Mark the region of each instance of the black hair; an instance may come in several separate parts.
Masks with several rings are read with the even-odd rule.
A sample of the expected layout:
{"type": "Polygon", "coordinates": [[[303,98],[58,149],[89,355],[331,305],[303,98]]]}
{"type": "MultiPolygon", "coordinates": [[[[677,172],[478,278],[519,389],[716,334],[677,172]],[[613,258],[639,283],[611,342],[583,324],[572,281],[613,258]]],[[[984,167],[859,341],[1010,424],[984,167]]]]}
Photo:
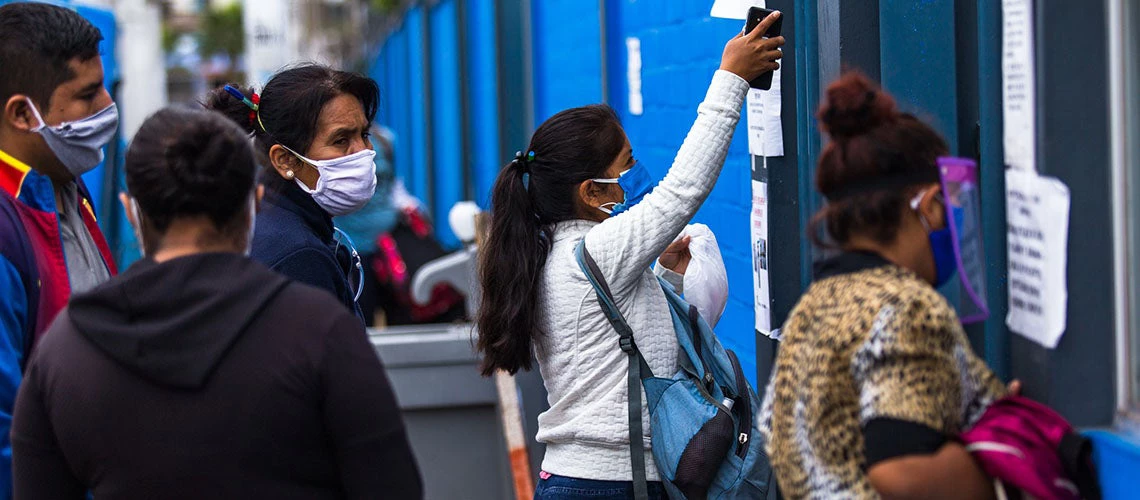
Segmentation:
{"type": "Polygon", "coordinates": [[[820,156],[815,179],[817,189],[830,201],[812,218],[808,233],[816,245],[826,247],[843,247],[854,235],[863,235],[881,244],[889,244],[895,240],[914,186],[938,182],[937,157],[948,154],[948,146],[937,132],[914,116],[898,110],[894,99],[859,72],[849,72],[830,85],[817,116],[821,127],[832,139],[820,156]],[[822,239],[820,227],[825,228],[830,241],[822,239]]]}
{"type": "Polygon", "coordinates": [[[488,235],[480,250],[479,276],[483,300],[477,315],[478,349],[483,353],[482,372],[487,377],[499,369],[512,373],[531,367],[532,345],[538,333],[537,289],[550,248],[549,234],[556,223],[577,218],[577,190],[582,182],[602,176],[625,146],[625,136],[617,115],[607,105],[593,105],[561,111],[545,121],[533,134],[528,149],[500,172],[493,188],[491,213],[488,235]]]}
{"type": "Polygon", "coordinates": [[[134,137],[124,159],[127,189],[136,201],[151,235],[143,244],[152,254],[158,247],[159,236],[164,235],[174,220],[183,217],[205,216],[211,221],[222,237],[236,243],[248,235],[239,229],[248,228],[248,202],[256,180],[256,165],[254,152],[245,133],[233,123],[218,114],[202,110],[179,107],[167,107],[148,117],[134,137]]]}
{"type": "Polygon", "coordinates": [[[0,103],[5,102],[15,94],[28,94],[45,115],[51,104],[50,99],[56,88],[77,76],[68,65],[75,58],[85,62],[98,55],[98,44],[103,38],[99,30],[73,10],[49,4],[30,2],[18,2],[0,6],[0,69],[3,73],[0,83],[0,103]]]}
{"type": "MultiPolygon", "coordinates": [[[[328,102],[343,94],[352,95],[360,101],[367,120],[371,123],[376,115],[379,99],[379,87],[373,79],[357,73],[335,70],[324,65],[306,64],[281,71],[271,78],[259,95],[258,111],[253,114],[247,105],[221,88],[213,90],[201,104],[208,109],[222,113],[253,136],[258,151],[264,156],[263,161],[267,170],[272,170],[272,165],[267,161],[269,149],[275,144],[281,144],[300,154],[305,154],[315,137],[321,111],[328,102]]],[[[263,175],[263,183],[271,190],[278,191],[292,184],[271,171],[271,175],[263,175]]],[[[252,100],[254,92],[252,87],[230,84],[252,100]]]]}

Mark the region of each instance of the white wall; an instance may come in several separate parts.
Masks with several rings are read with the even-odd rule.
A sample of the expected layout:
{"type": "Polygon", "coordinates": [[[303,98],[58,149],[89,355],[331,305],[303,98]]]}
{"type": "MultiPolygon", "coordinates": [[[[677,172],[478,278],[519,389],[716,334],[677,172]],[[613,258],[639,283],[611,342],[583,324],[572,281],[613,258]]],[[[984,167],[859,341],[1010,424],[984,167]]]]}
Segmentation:
{"type": "Polygon", "coordinates": [[[162,43],[162,29],[161,8],[157,1],[149,0],[81,0],[82,4],[112,9],[115,15],[118,32],[116,43],[116,56],[119,62],[120,80],[118,99],[121,129],[125,140],[129,141],[141,125],[145,118],[167,104],[168,100],[162,43]]]}
{"type": "Polygon", "coordinates": [[[298,36],[300,29],[300,21],[297,12],[297,2],[293,0],[244,0],[243,19],[246,41],[246,56],[247,78],[251,84],[260,89],[272,75],[286,66],[297,62],[299,57],[298,36]]]}
{"type": "Polygon", "coordinates": [[[162,29],[161,10],[158,3],[150,0],[115,0],[114,9],[119,30],[117,45],[121,76],[121,84],[119,94],[122,132],[125,140],[129,141],[147,117],[168,103],[166,76],[162,43],[162,29]]]}

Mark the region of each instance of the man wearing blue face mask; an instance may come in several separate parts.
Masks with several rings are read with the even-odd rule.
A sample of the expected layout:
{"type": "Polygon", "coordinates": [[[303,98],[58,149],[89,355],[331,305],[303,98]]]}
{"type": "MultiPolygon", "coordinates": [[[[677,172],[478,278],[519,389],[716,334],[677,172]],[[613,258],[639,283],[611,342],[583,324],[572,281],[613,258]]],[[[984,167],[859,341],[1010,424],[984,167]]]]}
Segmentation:
{"type": "Polygon", "coordinates": [[[117,110],[103,83],[103,65],[97,49],[102,36],[96,28],[72,10],[39,3],[15,3],[0,7],[0,145],[0,499],[11,496],[9,427],[14,399],[32,346],[73,294],[85,292],[110,278],[116,272],[105,239],[98,228],[89,195],[79,176],[101,163],[104,148],[117,130],[117,110]]]}

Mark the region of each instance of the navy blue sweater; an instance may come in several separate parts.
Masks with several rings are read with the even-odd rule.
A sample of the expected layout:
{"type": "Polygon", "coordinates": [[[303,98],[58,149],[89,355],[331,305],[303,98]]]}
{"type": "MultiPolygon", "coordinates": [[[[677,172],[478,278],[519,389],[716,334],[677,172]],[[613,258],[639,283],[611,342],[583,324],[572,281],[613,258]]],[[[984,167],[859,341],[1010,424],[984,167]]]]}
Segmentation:
{"type": "Polygon", "coordinates": [[[293,280],[328,291],[363,321],[361,310],[354,300],[354,292],[348,280],[349,273],[353,265],[349,252],[343,245],[338,248],[335,240],[332,219],[310,196],[291,182],[282,192],[267,192],[261,210],[257,216],[251,254],[251,258],[293,280]]]}

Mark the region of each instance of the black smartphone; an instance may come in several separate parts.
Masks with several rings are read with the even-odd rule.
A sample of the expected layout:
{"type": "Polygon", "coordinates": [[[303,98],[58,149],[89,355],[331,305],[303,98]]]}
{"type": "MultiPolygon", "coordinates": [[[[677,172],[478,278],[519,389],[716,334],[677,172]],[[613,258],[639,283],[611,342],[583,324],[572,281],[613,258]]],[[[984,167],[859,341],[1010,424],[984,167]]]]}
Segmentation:
{"type": "MultiPolygon", "coordinates": [[[[759,7],[751,7],[748,12],[745,30],[745,34],[749,33],[758,26],[761,21],[775,11],[759,7]]],[[[774,72],[768,72],[750,82],[750,87],[765,90],[769,90],[772,84],[772,80],[774,72]]],[[[781,36],[783,16],[779,16],[763,36],[767,38],[781,36]]]]}

